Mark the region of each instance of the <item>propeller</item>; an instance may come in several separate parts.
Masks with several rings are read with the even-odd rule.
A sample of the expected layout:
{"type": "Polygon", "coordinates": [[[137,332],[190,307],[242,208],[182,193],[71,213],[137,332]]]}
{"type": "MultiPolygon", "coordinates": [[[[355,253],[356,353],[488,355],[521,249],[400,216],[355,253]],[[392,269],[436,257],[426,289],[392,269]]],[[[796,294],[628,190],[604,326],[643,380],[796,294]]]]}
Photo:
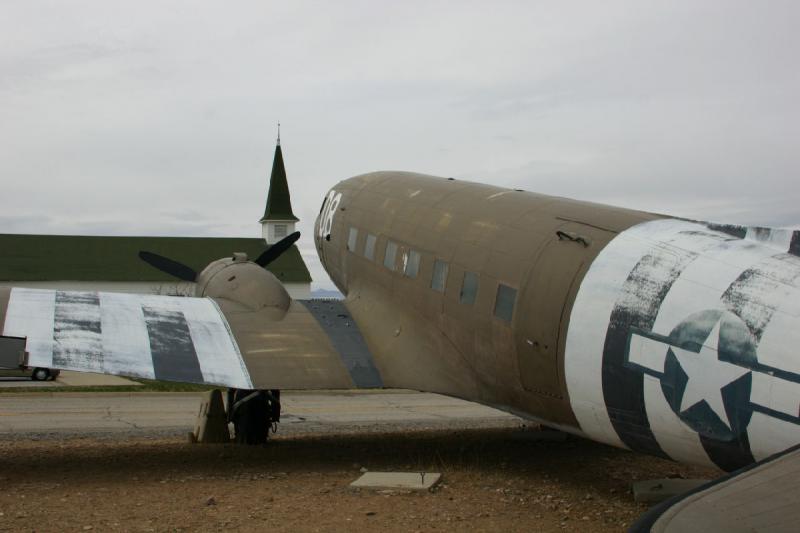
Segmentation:
{"type": "Polygon", "coordinates": [[[294,232],[273,245],[262,253],[253,261],[261,267],[265,267],[275,260],[292,246],[300,237],[300,232],[294,232]]]}
{"type": "MultiPolygon", "coordinates": [[[[146,251],[140,251],[138,255],[144,261],[154,267],[179,279],[192,282],[196,280],[198,273],[190,267],[178,262],[157,254],[146,251]]],[[[265,267],[275,260],[292,246],[300,238],[300,232],[294,232],[268,248],[253,261],[260,266],[265,267]]]]}
{"type": "Polygon", "coordinates": [[[154,253],[145,251],[140,251],[138,255],[144,261],[152,266],[181,280],[193,282],[197,277],[197,272],[191,268],[183,264],[154,253]]]}

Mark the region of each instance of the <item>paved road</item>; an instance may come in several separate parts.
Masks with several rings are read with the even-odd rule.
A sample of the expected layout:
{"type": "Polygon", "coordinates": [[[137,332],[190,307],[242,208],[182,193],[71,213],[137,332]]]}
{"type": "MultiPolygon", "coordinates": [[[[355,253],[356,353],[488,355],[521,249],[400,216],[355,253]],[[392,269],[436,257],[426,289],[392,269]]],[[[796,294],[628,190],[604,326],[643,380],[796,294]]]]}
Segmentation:
{"type": "MultiPolygon", "coordinates": [[[[89,434],[179,434],[193,430],[202,397],[202,393],[59,393],[54,391],[31,394],[0,394],[0,437],[47,435],[54,436],[89,434]]],[[[384,391],[310,392],[286,392],[282,393],[283,413],[281,432],[314,432],[326,429],[380,429],[404,427],[501,427],[518,425],[520,419],[490,408],[438,395],[399,390],[384,391]]]]}

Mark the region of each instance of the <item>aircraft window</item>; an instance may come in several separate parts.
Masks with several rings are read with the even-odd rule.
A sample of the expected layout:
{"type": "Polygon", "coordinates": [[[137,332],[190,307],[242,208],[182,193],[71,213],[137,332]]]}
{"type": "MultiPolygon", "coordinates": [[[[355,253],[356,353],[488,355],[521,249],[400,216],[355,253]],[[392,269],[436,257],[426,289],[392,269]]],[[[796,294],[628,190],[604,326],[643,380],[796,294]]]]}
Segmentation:
{"type": "Polygon", "coordinates": [[[395,270],[396,258],[397,249],[398,247],[396,243],[392,241],[387,241],[386,251],[384,258],[384,266],[391,270],[395,270]]]}
{"type": "Polygon", "coordinates": [[[439,260],[435,260],[434,265],[433,274],[431,282],[431,288],[440,292],[444,292],[448,273],[448,263],[439,260]]]}
{"type": "Polygon", "coordinates": [[[502,284],[498,284],[494,312],[495,316],[507,322],[511,322],[513,315],[515,301],[517,290],[502,284]]]}
{"type": "Polygon", "coordinates": [[[276,239],[281,239],[287,236],[287,225],[285,224],[275,224],[274,229],[274,235],[276,239]]]}
{"type": "Polygon", "coordinates": [[[352,252],[356,251],[357,242],[358,234],[358,229],[351,227],[349,230],[349,234],[348,238],[347,249],[352,252]]]}
{"type": "Polygon", "coordinates": [[[376,241],[376,236],[372,234],[367,234],[364,252],[364,257],[370,260],[374,260],[375,249],[376,241]]]}
{"type": "Polygon", "coordinates": [[[418,274],[420,261],[420,253],[414,250],[409,250],[407,256],[407,260],[405,264],[404,273],[407,277],[416,278],[418,274]]]}
{"type": "Polygon", "coordinates": [[[475,301],[478,288],[478,277],[476,273],[470,272],[465,272],[460,293],[460,303],[468,305],[472,305],[475,301]]]}

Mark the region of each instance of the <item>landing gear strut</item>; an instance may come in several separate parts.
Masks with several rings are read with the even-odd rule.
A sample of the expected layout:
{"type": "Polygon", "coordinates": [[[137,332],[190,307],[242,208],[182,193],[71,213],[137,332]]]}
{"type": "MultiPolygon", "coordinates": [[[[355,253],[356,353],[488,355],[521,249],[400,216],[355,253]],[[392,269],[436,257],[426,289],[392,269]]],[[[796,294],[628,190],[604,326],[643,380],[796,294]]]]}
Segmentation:
{"type": "Polygon", "coordinates": [[[228,420],[234,424],[234,439],[236,443],[252,445],[266,444],[270,429],[275,433],[280,417],[281,406],[279,390],[257,390],[229,389],[227,394],[228,420]]]}

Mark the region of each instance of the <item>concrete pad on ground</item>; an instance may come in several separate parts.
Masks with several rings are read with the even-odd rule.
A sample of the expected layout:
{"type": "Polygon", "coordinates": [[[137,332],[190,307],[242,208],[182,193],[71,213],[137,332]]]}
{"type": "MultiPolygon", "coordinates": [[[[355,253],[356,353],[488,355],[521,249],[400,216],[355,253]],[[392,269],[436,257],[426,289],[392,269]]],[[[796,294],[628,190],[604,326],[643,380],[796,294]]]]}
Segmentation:
{"type": "Polygon", "coordinates": [[[658,503],[667,499],[687,492],[707,483],[710,480],[704,479],[682,479],[665,478],[637,482],[633,484],[634,501],[641,503],[658,503]]]}
{"type": "Polygon", "coordinates": [[[81,372],[66,371],[62,371],[56,381],[62,385],[67,386],[139,386],[143,384],[119,376],[81,372]]]}
{"type": "Polygon", "coordinates": [[[403,490],[429,490],[441,480],[441,474],[429,472],[367,472],[350,484],[350,488],[365,488],[379,490],[386,490],[390,489],[403,490]]]}

